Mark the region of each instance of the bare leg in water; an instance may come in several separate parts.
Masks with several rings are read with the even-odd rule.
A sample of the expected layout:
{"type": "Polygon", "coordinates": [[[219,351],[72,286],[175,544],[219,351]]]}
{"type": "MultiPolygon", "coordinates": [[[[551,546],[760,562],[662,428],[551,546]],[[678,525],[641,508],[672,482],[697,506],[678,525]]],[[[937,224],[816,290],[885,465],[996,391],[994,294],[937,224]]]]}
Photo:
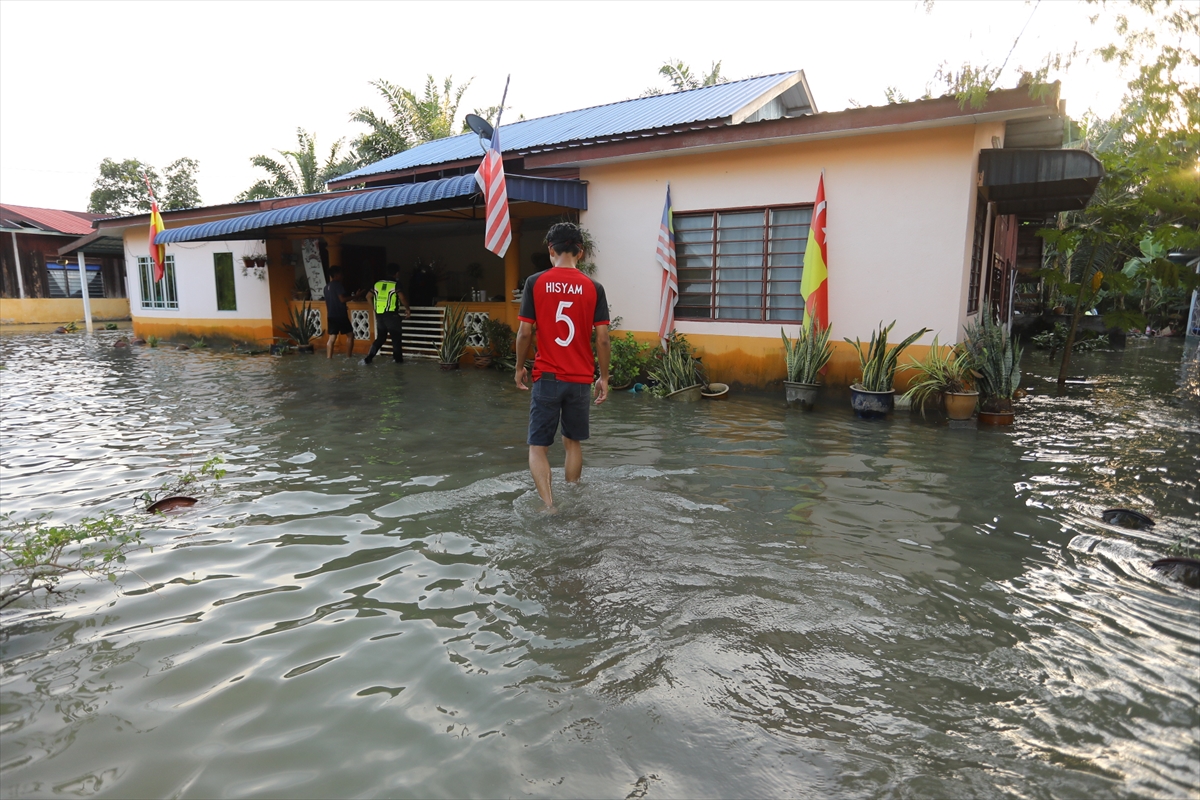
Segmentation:
{"type": "Polygon", "coordinates": [[[539,495],[547,509],[554,509],[551,487],[551,470],[548,458],[548,447],[529,445],[529,468],[539,495]]]}
{"type": "Polygon", "coordinates": [[[568,484],[580,481],[583,459],[581,442],[563,436],[563,442],[566,453],[565,464],[565,477],[568,484]]]}

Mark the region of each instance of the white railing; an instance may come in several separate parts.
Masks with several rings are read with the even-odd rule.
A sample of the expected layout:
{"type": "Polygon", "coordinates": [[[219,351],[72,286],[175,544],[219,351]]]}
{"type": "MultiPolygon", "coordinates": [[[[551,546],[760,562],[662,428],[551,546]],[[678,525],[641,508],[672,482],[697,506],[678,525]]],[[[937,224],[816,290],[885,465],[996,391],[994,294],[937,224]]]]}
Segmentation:
{"type": "MultiPolygon", "coordinates": [[[[403,341],[403,353],[406,358],[426,358],[436,360],[442,343],[445,307],[423,307],[411,306],[411,317],[404,320],[403,341]]],[[[391,337],[381,348],[379,354],[391,356],[393,352],[391,337]]]]}

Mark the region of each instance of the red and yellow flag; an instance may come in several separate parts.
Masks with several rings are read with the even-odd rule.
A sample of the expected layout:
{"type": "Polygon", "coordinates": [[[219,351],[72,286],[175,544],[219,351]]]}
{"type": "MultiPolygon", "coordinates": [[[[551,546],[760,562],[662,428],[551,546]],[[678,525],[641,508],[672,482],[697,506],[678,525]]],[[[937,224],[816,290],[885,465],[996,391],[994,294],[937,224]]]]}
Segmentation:
{"type": "Polygon", "coordinates": [[[816,328],[823,328],[829,325],[826,232],[826,202],[822,173],[819,183],[804,258],[801,291],[805,304],[805,314],[813,319],[816,328]]]}
{"type": "Polygon", "coordinates": [[[156,244],[157,234],[165,229],[156,201],[152,196],[151,203],[149,240],[150,254],[154,263],[153,279],[156,283],[163,278],[165,273],[165,245],[156,244]]]}

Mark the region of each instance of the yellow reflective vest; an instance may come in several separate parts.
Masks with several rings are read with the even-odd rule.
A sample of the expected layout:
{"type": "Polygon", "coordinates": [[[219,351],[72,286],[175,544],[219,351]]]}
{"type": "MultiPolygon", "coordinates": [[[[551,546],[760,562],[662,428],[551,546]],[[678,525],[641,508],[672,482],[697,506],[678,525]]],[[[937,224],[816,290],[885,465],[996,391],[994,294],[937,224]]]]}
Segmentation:
{"type": "Polygon", "coordinates": [[[398,294],[395,281],[379,281],[374,284],[374,296],[375,314],[392,313],[398,311],[398,294]]]}

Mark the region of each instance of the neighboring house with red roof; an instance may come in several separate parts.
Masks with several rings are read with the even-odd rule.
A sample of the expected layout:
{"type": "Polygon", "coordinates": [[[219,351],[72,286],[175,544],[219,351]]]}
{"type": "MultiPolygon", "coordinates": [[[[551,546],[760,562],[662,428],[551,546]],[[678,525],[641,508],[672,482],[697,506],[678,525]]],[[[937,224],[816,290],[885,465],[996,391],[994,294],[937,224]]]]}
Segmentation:
{"type": "MultiPolygon", "coordinates": [[[[59,253],[65,246],[93,233],[93,222],[103,216],[88,213],[0,203],[0,323],[59,323],[82,319],[84,313],[78,257],[64,257],[59,253]]],[[[98,320],[129,319],[123,251],[103,252],[103,248],[89,248],[84,258],[93,318],[98,320]]]]}

